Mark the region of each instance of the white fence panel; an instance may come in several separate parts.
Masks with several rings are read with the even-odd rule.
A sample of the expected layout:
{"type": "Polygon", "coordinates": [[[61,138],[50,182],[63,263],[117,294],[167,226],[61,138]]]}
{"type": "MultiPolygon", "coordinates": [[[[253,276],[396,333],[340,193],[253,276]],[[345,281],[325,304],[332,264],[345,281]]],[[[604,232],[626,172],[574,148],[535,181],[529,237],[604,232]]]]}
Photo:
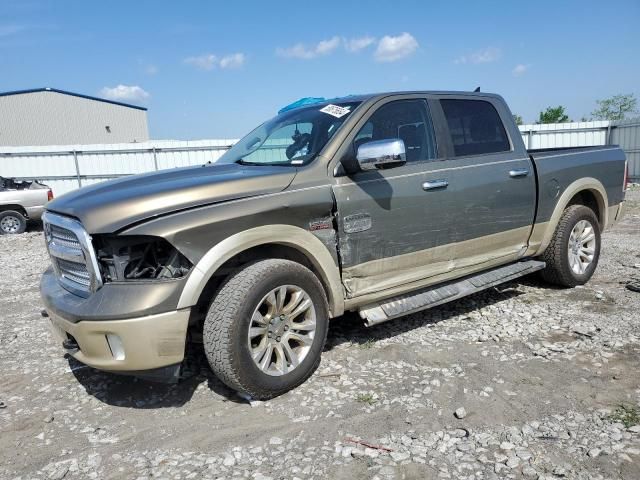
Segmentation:
{"type": "Polygon", "coordinates": [[[77,188],[120,176],[154,171],[163,169],[192,166],[217,161],[228,148],[235,143],[237,139],[217,139],[213,140],[185,141],[169,140],[144,142],[132,144],[86,145],[51,146],[43,147],[3,147],[0,151],[0,176],[42,180],[53,188],[55,194],[60,195],[77,188]]]}
{"type": "MultiPolygon", "coordinates": [[[[192,141],[161,140],[129,144],[7,147],[0,148],[0,176],[42,180],[53,188],[57,196],[83,186],[126,175],[216,162],[238,139],[211,139],[192,141]]],[[[596,121],[538,125],[528,124],[519,127],[527,149],[555,148],[613,144],[618,144],[625,150],[629,164],[630,177],[640,179],[640,119],[623,122],[596,121]]],[[[283,158],[283,147],[281,138],[268,143],[254,153],[254,160],[263,160],[271,158],[283,158]]]]}
{"type": "Polygon", "coordinates": [[[238,140],[236,139],[224,139],[222,140],[207,140],[183,142],[167,141],[156,142],[157,149],[156,154],[158,169],[172,168],[203,164],[217,161],[222,154],[232,145],[238,140]]]}
{"type": "MultiPolygon", "coordinates": [[[[45,183],[51,188],[55,196],[57,197],[65,193],[75,190],[79,188],[77,179],[70,180],[41,180],[45,183]]],[[[83,183],[83,187],[87,185],[86,183],[83,183]]]]}
{"type": "Polygon", "coordinates": [[[529,149],[555,148],[600,145],[605,145],[607,142],[608,129],[610,122],[606,121],[593,121],[591,122],[575,122],[555,124],[532,124],[520,125],[519,128],[526,146],[529,149]]]}
{"type": "Polygon", "coordinates": [[[73,156],[66,152],[34,152],[28,147],[19,147],[18,155],[6,158],[0,158],[0,175],[7,177],[30,177],[33,172],[38,172],[39,175],[48,177],[62,175],[71,175],[75,174],[75,165],[73,156]],[[30,155],[23,155],[28,151],[30,155]]]}

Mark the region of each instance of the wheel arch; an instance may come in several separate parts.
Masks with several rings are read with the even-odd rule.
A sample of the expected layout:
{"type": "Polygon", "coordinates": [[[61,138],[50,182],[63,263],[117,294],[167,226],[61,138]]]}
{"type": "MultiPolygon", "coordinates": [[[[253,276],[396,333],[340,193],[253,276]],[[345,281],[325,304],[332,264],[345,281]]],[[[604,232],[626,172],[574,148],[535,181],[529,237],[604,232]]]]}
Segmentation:
{"type": "Polygon", "coordinates": [[[583,205],[588,207],[593,210],[600,224],[600,230],[603,231],[606,225],[606,220],[604,217],[607,211],[605,204],[604,205],[605,200],[601,194],[597,190],[591,189],[586,189],[578,192],[572,197],[565,208],[571,205],[583,205]]]}
{"type": "MultiPolygon", "coordinates": [[[[305,259],[324,287],[327,297],[331,317],[342,315],[344,311],[344,299],[340,273],[337,265],[327,246],[313,234],[301,228],[289,225],[268,225],[254,228],[237,233],[218,243],[208,251],[194,267],[184,287],[178,303],[178,308],[186,308],[198,304],[200,297],[212,278],[226,265],[238,258],[248,258],[254,252],[277,252],[276,257],[287,258],[304,263],[301,259],[305,259]],[[290,256],[285,252],[291,252],[290,256]]],[[[265,258],[265,255],[256,254],[254,258],[265,258]]]]}
{"type": "Polygon", "coordinates": [[[559,198],[551,216],[546,225],[544,233],[539,247],[537,251],[538,254],[542,253],[548,246],[551,241],[554,232],[564,211],[568,206],[577,204],[584,205],[593,209],[600,224],[601,231],[603,231],[609,223],[608,214],[608,197],[605,188],[599,180],[589,177],[576,180],[567,187],[559,198]]]}
{"type": "Polygon", "coordinates": [[[4,204],[0,205],[0,213],[7,211],[15,211],[19,213],[27,219],[29,218],[29,216],[25,208],[22,206],[18,204],[4,204]]]}

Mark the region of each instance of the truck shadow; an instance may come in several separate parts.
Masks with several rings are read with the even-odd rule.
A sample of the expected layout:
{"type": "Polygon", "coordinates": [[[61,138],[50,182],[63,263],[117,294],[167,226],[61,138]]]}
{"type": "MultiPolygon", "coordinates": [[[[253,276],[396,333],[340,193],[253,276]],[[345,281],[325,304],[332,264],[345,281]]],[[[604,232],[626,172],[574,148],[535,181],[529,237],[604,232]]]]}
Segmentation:
{"type": "Polygon", "coordinates": [[[203,354],[198,356],[193,353],[189,367],[190,372],[177,383],[160,383],[129,376],[100,371],[87,366],[68,355],[67,359],[70,368],[75,378],[84,388],[87,393],[102,402],[112,406],[139,409],[156,409],[181,407],[189,402],[198,388],[202,385],[215,394],[214,400],[225,402],[242,403],[247,404],[246,400],[240,397],[217,378],[209,369],[203,354]]]}
{"type": "Polygon", "coordinates": [[[43,232],[43,226],[42,221],[38,220],[30,220],[27,224],[26,232],[43,232]]]}
{"type": "MultiPolygon", "coordinates": [[[[214,401],[246,404],[247,400],[240,397],[214,376],[209,367],[201,346],[190,348],[187,354],[190,376],[175,384],[158,383],[132,377],[104,372],[85,366],[68,355],[67,359],[72,373],[88,394],[106,404],[119,407],[139,409],[156,409],[181,407],[189,402],[196,391],[203,385],[215,394],[214,401]]],[[[473,311],[524,294],[516,288],[519,284],[541,286],[536,277],[530,276],[515,282],[509,283],[424,311],[403,317],[372,327],[365,327],[357,313],[348,313],[330,323],[325,352],[343,344],[361,344],[393,337],[425,325],[433,325],[457,316],[467,314],[473,311]]]]}
{"type": "Polygon", "coordinates": [[[517,287],[519,284],[540,286],[540,281],[534,276],[523,277],[516,282],[511,282],[432,308],[404,316],[367,328],[357,313],[349,312],[342,317],[333,320],[328,334],[325,351],[329,351],[337,346],[344,344],[364,344],[393,337],[410,331],[421,326],[434,325],[454,317],[467,314],[471,312],[523,294],[517,287]]]}

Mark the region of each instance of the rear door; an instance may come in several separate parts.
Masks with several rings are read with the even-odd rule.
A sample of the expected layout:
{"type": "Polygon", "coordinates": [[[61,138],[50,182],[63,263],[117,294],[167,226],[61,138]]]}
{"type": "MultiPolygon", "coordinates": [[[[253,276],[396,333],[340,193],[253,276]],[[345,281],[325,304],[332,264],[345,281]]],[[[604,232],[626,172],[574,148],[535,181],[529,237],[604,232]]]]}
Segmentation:
{"type": "Polygon", "coordinates": [[[455,246],[454,261],[454,270],[463,274],[514,260],[524,255],[534,219],[536,200],[536,185],[533,167],[513,122],[504,123],[501,118],[510,118],[510,113],[501,99],[491,96],[457,96],[440,96],[438,114],[446,127],[445,140],[447,154],[440,171],[431,173],[430,179],[446,179],[451,193],[455,195],[457,207],[452,219],[455,246]]]}

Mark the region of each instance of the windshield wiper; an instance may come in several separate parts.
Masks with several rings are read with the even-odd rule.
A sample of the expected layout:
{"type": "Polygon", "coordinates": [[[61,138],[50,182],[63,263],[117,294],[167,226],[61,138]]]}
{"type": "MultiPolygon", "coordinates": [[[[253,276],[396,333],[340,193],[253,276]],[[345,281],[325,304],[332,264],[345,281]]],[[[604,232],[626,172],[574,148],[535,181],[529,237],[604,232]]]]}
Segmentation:
{"type": "Polygon", "coordinates": [[[289,162],[253,162],[247,161],[241,158],[235,162],[241,165],[250,166],[296,166],[294,165],[293,165],[289,162]]]}
{"type": "Polygon", "coordinates": [[[264,165],[266,164],[259,162],[250,162],[240,158],[235,162],[241,165],[257,166],[264,165]]]}

